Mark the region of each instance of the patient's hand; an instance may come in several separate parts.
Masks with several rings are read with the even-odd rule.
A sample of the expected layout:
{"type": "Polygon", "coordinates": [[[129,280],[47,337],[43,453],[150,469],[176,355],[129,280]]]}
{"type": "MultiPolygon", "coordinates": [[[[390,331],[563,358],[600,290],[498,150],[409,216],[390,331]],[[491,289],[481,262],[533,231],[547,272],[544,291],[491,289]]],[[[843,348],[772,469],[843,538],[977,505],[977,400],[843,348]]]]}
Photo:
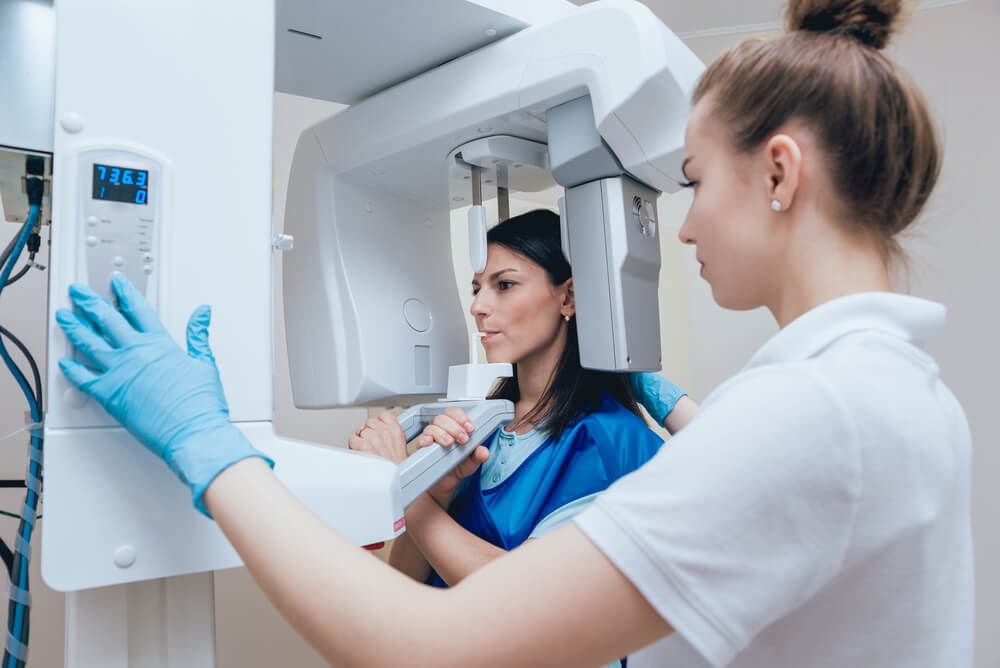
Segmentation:
{"type": "MultiPolygon", "coordinates": [[[[417,448],[430,446],[436,442],[445,447],[449,447],[456,443],[463,444],[468,442],[469,434],[474,431],[474,425],[460,408],[450,407],[445,413],[436,417],[433,423],[425,428],[421,436],[416,439],[417,448]]],[[[459,485],[464,479],[477,471],[480,465],[489,458],[489,450],[481,445],[474,449],[468,457],[427,492],[442,508],[447,509],[450,504],[459,485]]]]}
{"type": "Polygon", "coordinates": [[[405,433],[395,417],[391,412],[385,411],[377,418],[371,418],[350,437],[348,444],[350,449],[376,454],[397,464],[401,463],[407,456],[406,438],[405,433]]]}

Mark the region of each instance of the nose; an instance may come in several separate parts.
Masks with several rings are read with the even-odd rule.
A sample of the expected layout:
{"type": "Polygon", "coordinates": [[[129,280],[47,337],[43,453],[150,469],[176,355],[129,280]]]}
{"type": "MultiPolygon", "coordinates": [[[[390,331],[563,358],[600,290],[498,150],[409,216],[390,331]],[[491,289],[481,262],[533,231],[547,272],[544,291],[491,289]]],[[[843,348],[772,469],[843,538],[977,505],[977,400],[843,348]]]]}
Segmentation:
{"type": "Polygon", "coordinates": [[[681,243],[688,245],[696,244],[690,213],[689,212],[678,232],[678,237],[681,243]]]}
{"type": "Polygon", "coordinates": [[[478,318],[488,316],[491,310],[490,300],[488,297],[486,289],[480,289],[478,293],[474,296],[470,309],[471,315],[478,318]]]}

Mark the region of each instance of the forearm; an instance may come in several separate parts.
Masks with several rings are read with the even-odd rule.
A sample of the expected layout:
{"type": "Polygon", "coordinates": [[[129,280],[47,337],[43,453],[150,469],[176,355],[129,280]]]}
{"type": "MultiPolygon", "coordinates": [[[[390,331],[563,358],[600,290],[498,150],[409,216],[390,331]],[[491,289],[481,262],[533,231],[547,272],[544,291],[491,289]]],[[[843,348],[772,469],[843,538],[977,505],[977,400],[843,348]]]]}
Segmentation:
{"type": "Polygon", "coordinates": [[[217,477],[205,493],[205,503],[263,591],[295,629],[330,663],[342,668],[432,664],[438,668],[465,667],[474,661],[485,666],[516,665],[576,666],[601,665],[644,646],[671,631],[669,627],[607,558],[574,526],[565,527],[486,566],[454,589],[441,590],[419,585],[357,547],[310,513],[278,480],[263,460],[252,458],[234,464],[217,477]],[[506,628],[519,642],[510,644],[507,634],[450,633],[454,619],[475,620],[479,628],[506,628]]]}
{"type": "Polygon", "coordinates": [[[420,552],[430,565],[449,586],[453,586],[469,575],[507,552],[483,540],[463,528],[434,501],[426,495],[413,503],[407,511],[407,532],[420,552]]]}
{"type": "Polygon", "coordinates": [[[407,531],[393,541],[388,562],[390,566],[419,582],[425,582],[429,576],[431,571],[430,565],[413,540],[411,533],[407,531]]]}
{"type": "Polygon", "coordinates": [[[262,460],[250,459],[234,464],[217,477],[205,493],[205,501],[217,524],[243,559],[254,579],[282,614],[329,663],[340,667],[406,665],[410,659],[407,645],[420,642],[413,622],[427,616],[443,619],[433,612],[445,600],[351,543],[308,511],[278,480],[262,460]]]}

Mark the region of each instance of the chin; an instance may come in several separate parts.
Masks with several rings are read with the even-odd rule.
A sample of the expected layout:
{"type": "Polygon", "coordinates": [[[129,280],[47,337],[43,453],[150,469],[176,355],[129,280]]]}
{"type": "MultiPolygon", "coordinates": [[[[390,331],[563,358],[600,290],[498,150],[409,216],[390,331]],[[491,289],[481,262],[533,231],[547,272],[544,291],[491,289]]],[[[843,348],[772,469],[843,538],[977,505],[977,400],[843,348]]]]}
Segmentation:
{"type": "Polygon", "coordinates": [[[511,356],[500,351],[490,349],[486,346],[483,346],[485,351],[486,360],[488,364],[501,363],[515,363],[511,356]]]}
{"type": "Polygon", "coordinates": [[[741,295],[735,291],[725,291],[712,285],[712,293],[714,301],[721,307],[728,310],[743,311],[752,310],[762,305],[748,295],[741,295]]]}

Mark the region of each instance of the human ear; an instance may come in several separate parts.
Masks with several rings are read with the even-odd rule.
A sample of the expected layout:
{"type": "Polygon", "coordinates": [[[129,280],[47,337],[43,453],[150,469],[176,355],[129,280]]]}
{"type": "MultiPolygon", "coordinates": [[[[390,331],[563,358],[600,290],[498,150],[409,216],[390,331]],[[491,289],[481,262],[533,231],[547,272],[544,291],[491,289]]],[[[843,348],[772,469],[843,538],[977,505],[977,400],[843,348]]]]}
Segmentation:
{"type": "Polygon", "coordinates": [[[564,292],[561,308],[561,312],[564,316],[568,315],[572,317],[575,313],[575,300],[573,284],[573,279],[569,278],[561,287],[564,292]]]}
{"type": "Polygon", "coordinates": [[[764,153],[768,200],[775,211],[787,211],[792,206],[799,187],[802,165],[802,153],[799,143],[789,135],[779,134],[774,136],[767,142],[764,153]]]}

